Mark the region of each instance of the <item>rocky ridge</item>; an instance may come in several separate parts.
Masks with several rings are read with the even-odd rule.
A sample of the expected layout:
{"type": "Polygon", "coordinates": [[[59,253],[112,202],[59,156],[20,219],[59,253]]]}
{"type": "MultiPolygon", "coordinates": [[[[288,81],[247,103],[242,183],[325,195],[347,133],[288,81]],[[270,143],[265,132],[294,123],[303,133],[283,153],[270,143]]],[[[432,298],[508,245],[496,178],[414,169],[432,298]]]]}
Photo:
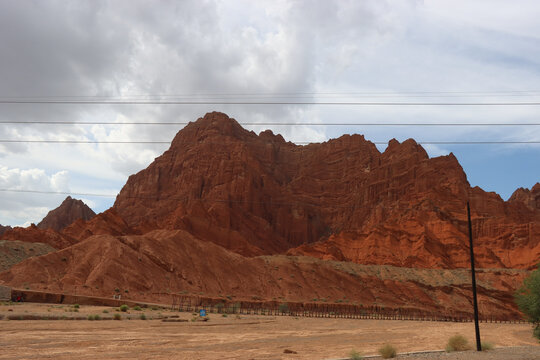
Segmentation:
{"type": "Polygon", "coordinates": [[[55,209],[50,211],[41,222],[37,224],[37,227],[41,229],[52,229],[58,232],[62,230],[67,226],[80,219],[84,221],[89,220],[95,216],[95,212],[86,205],[83,201],[71,198],[69,195],[62,203],[60,206],[55,209]]]}

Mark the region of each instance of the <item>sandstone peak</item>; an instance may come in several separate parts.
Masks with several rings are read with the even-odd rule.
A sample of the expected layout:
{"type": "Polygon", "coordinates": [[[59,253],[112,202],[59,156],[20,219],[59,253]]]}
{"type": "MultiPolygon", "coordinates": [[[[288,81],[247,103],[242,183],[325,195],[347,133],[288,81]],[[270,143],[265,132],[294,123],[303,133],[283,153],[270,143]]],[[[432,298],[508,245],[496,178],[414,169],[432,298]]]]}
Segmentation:
{"type": "Polygon", "coordinates": [[[88,220],[95,216],[95,212],[86,205],[83,201],[71,198],[70,196],[67,196],[60,206],[55,209],[50,211],[47,216],[36,226],[41,229],[52,229],[56,231],[60,231],[78,219],[88,220]]]}
{"type": "Polygon", "coordinates": [[[0,225],[0,236],[7,231],[13,229],[9,226],[4,226],[0,225]]]}
{"type": "Polygon", "coordinates": [[[241,140],[251,136],[252,137],[257,135],[244,129],[236,120],[221,112],[211,112],[194,122],[190,122],[186,127],[177,133],[171,144],[171,148],[176,148],[191,144],[195,144],[204,141],[208,142],[214,140],[225,137],[233,137],[241,140]]]}
{"type": "Polygon", "coordinates": [[[521,203],[525,205],[528,208],[532,210],[540,210],[540,183],[536,183],[531,190],[522,187],[517,189],[511,196],[508,201],[510,202],[521,203]]]}

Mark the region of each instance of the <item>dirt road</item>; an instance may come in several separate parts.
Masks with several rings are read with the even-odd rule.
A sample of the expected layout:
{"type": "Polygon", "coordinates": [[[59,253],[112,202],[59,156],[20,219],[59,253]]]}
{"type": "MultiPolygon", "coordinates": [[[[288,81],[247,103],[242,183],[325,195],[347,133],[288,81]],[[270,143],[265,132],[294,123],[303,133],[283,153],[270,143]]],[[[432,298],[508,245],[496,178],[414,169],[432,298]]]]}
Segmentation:
{"type": "MultiPolygon", "coordinates": [[[[0,323],[0,359],[189,359],[330,359],[347,358],[353,348],[365,355],[376,354],[379,347],[386,343],[392,344],[400,352],[443,349],[449,337],[455,334],[463,334],[472,343],[474,339],[474,327],[471,323],[417,322],[280,317],[260,316],[243,316],[210,314],[207,322],[192,322],[193,315],[189,313],[173,313],[163,309],[122,312],[112,308],[81,306],[76,313],[69,305],[0,305],[0,313],[4,318],[0,323]],[[8,316],[26,315],[30,314],[80,316],[98,314],[103,318],[111,318],[115,313],[124,316],[122,321],[106,320],[93,321],[83,320],[7,320],[8,316]],[[177,315],[186,322],[163,322],[155,317],[177,315]],[[145,313],[148,320],[139,320],[140,313],[145,313]],[[297,353],[287,354],[284,350],[290,350],[297,353]],[[126,315],[132,316],[133,320],[127,320],[126,315]]],[[[504,358],[519,360],[540,359],[540,347],[532,335],[531,327],[527,324],[489,324],[481,324],[482,339],[494,343],[498,349],[492,355],[505,351],[510,355],[518,349],[502,349],[511,346],[527,346],[524,351],[534,357],[504,358]]],[[[473,359],[473,352],[454,355],[444,353],[402,358],[413,359],[473,359]]],[[[491,359],[486,352],[476,359],[491,359]]]]}

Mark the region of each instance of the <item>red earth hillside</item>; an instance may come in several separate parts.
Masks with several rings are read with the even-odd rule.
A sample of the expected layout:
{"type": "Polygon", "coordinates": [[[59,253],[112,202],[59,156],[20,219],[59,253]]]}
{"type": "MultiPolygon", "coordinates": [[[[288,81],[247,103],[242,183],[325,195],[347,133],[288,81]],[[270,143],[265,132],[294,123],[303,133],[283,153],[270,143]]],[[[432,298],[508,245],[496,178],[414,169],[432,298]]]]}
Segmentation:
{"type": "MultiPolygon", "coordinates": [[[[237,301],[270,300],[301,302],[341,303],[368,306],[383,306],[402,309],[416,309],[446,315],[470,314],[472,308],[469,303],[470,287],[468,272],[460,270],[404,269],[389,267],[375,269],[351,263],[347,264],[302,257],[269,256],[248,258],[206,241],[202,241],[181,230],[156,230],[143,235],[118,236],[96,235],[68,248],[43,256],[31,258],[0,274],[0,281],[19,288],[26,287],[36,290],[108,297],[118,292],[125,298],[170,303],[172,294],[204,296],[237,301]]],[[[504,281],[507,286],[516,286],[523,280],[524,272],[497,272],[479,272],[480,302],[483,316],[516,316],[511,293],[495,289],[504,281]]]]}

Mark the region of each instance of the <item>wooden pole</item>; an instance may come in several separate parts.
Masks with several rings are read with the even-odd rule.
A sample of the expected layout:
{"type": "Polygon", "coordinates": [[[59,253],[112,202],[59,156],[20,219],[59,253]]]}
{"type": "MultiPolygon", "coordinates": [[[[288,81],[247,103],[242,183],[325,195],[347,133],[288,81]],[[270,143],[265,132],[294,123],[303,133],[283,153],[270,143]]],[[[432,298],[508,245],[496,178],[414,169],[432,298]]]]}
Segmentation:
{"type": "Polygon", "coordinates": [[[472,282],[473,297],[474,315],[475,325],[476,339],[477,351],[482,351],[480,336],[479,323],[478,307],[477,298],[476,279],[475,274],[475,265],[473,245],[472,231],[472,227],[469,202],[467,202],[468,229],[469,231],[470,255],[472,282]]]}

